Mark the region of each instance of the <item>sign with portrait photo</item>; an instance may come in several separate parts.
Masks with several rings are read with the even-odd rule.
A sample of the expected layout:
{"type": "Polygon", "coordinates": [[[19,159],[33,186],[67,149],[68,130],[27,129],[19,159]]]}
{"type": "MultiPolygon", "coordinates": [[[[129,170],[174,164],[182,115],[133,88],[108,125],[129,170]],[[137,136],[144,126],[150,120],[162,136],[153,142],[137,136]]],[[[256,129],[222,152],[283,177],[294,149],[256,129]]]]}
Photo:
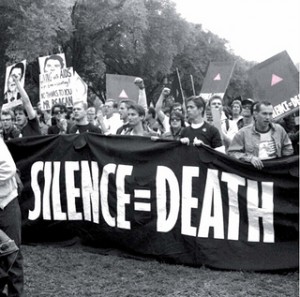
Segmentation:
{"type": "Polygon", "coordinates": [[[62,69],[66,68],[66,61],[65,54],[63,53],[58,53],[60,54],[55,54],[47,56],[39,57],[38,59],[39,63],[40,73],[52,72],[53,71],[58,71],[62,69]]]}
{"type": "Polygon", "coordinates": [[[21,96],[18,89],[13,77],[14,77],[19,80],[22,86],[24,87],[25,82],[26,60],[24,60],[20,62],[12,65],[6,68],[5,83],[4,92],[3,109],[9,109],[22,104],[21,96]]]}

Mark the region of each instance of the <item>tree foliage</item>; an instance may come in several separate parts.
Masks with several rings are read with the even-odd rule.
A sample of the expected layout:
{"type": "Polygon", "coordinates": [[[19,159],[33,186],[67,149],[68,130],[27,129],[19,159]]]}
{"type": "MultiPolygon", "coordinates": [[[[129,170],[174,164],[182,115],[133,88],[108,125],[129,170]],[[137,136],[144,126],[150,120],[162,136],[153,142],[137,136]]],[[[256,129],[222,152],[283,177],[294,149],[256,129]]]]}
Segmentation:
{"type": "Polygon", "coordinates": [[[155,99],[167,77],[171,81],[177,68],[179,69],[184,91],[187,96],[192,94],[190,75],[194,77],[196,93],[199,93],[210,61],[237,61],[237,65],[227,93],[229,99],[241,93],[248,93],[247,81],[244,73],[252,64],[236,56],[228,48],[228,42],[214,34],[203,30],[202,26],[189,23],[182,19],[176,11],[175,4],[169,0],[59,0],[55,1],[47,0],[34,1],[30,0],[3,0],[0,14],[2,18],[0,22],[2,32],[0,50],[4,57],[1,67],[5,68],[4,64],[16,62],[26,59],[28,63],[26,86],[36,90],[34,92],[37,97],[38,73],[37,57],[64,51],[66,55],[68,66],[72,66],[89,85],[89,89],[105,101],[105,73],[139,76],[144,78],[147,88],[148,98],[155,99]]]}

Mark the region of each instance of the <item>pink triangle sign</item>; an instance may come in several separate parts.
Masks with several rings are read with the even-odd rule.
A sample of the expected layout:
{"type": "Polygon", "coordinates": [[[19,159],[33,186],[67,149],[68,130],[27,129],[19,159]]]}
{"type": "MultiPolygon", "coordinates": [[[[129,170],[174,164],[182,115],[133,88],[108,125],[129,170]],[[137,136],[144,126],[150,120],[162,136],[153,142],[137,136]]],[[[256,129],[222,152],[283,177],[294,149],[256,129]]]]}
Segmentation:
{"type": "Polygon", "coordinates": [[[119,98],[129,99],[128,98],[128,97],[125,91],[123,90],[125,89],[123,89],[119,96],[119,98]]]}
{"type": "Polygon", "coordinates": [[[221,76],[219,72],[213,80],[221,80],[221,76]]]}
{"type": "Polygon", "coordinates": [[[284,79],[274,74],[272,74],[271,85],[272,86],[280,82],[280,81],[284,81],[282,80],[284,79]]]}

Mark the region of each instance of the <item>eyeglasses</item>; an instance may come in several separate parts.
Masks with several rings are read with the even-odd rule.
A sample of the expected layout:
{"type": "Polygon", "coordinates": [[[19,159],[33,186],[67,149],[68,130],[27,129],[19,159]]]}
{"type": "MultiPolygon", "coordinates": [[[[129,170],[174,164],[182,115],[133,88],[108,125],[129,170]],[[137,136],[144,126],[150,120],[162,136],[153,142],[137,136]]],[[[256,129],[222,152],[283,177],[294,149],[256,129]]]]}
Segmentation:
{"type": "Polygon", "coordinates": [[[176,118],[171,118],[170,121],[173,122],[174,121],[179,122],[181,120],[176,118]]]}

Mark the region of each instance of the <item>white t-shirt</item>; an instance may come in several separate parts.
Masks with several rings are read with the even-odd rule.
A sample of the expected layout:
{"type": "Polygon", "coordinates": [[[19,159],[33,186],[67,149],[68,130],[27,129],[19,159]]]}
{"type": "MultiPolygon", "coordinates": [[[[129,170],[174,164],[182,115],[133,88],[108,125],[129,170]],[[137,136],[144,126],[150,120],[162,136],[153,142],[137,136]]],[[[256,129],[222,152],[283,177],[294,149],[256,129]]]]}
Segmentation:
{"type": "Polygon", "coordinates": [[[276,146],[274,141],[271,136],[271,130],[266,133],[260,133],[259,155],[260,160],[264,160],[276,158],[276,146]]]}
{"type": "Polygon", "coordinates": [[[114,113],[108,120],[105,116],[104,119],[104,123],[106,127],[108,130],[107,134],[116,134],[117,129],[121,127],[123,125],[123,121],[120,118],[120,114],[116,113],[114,113]]]}

